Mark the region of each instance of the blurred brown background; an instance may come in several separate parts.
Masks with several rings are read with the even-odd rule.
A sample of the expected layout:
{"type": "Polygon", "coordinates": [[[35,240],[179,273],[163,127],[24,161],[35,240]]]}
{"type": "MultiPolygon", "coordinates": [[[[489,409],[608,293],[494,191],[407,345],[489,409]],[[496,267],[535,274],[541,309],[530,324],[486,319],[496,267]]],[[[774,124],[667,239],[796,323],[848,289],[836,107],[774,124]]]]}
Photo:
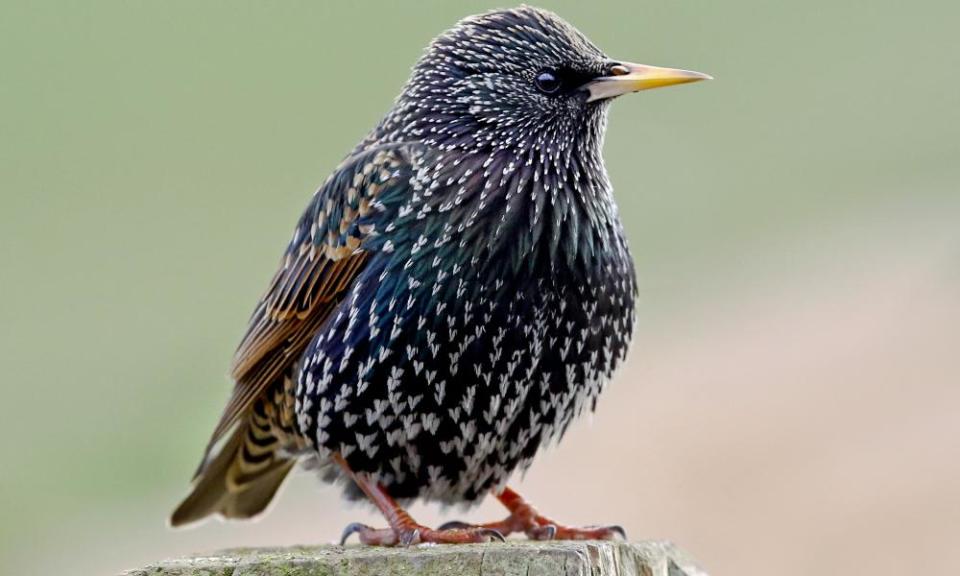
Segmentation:
{"type": "MultiPolygon", "coordinates": [[[[718,77],[715,82],[622,98],[612,112],[605,154],[641,275],[640,326],[630,360],[601,401],[597,413],[541,457],[517,487],[547,513],[570,523],[620,522],[632,537],[676,540],[715,575],[960,574],[960,78],[953,2],[817,2],[786,6],[740,2],[545,2],[615,57],[702,70],[718,77]]],[[[257,522],[206,525],[176,533],[165,526],[166,515],[182,495],[228,391],[227,365],[253,304],[269,278],[296,218],[316,185],[388,107],[426,42],[461,17],[499,2],[331,5],[318,2],[165,2],[31,3],[15,0],[0,4],[0,359],[4,411],[0,425],[0,572],[6,574],[111,573],[160,558],[228,546],[332,541],[348,521],[380,522],[371,512],[339,502],[337,491],[302,472],[294,477],[268,514],[257,522]]],[[[427,523],[463,515],[417,505],[413,511],[427,523]]],[[[467,519],[499,518],[498,506],[487,502],[467,519]]]]}

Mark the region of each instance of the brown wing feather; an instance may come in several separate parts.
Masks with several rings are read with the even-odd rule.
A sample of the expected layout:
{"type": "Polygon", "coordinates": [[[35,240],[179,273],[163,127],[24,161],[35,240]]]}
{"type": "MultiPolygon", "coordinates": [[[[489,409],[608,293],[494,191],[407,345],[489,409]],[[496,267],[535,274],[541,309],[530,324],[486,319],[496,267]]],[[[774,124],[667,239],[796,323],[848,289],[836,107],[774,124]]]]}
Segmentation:
{"type": "Polygon", "coordinates": [[[252,315],[245,335],[235,354],[231,374],[236,383],[233,393],[209,442],[197,474],[203,471],[213,447],[240,419],[259,396],[297,360],[313,336],[339,302],[367,261],[369,254],[362,249],[362,241],[369,230],[362,223],[378,203],[378,194],[384,190],[396,192],[398,183],[405,183],[412,172],[407,149],[384,147],[362,153],[345,161],[317,193],[300,221],[283,259],[283,263],[252,315]]]}
{"type": "Polygon", "coordinates": [[[303,306],[298,302],[291,302],[289,307],[267,306],[264,314],[255,316],[235,356],[232,374],[238,384],[211,439],[211,444],[215,444],[238,419],[262,391],[280,376],[298,358],[316,331],[329,315],[367,258],[368,253],[360,252],[336,261],[325,260],[325,265],[319,267],[323,280],[306,283],[304,292],[312,295],[312,301],[303,306]]]}
{"type": "Polygon", "coordinates": [[[297,331],[310,317],[315,315],[319,306],[329,303],[348,286],[365,260],[367,254],[360,252],[355,254],[335,260],[322,256],[309,262],[299,262],[292,269],[280,271],[251,319],[246,335],[235,353],[231,374],[237,380],[243,378],[246,373],[269,352],[297,331]],[[297,279],[294,283],[289,280],[290,275],[297,279]]]}

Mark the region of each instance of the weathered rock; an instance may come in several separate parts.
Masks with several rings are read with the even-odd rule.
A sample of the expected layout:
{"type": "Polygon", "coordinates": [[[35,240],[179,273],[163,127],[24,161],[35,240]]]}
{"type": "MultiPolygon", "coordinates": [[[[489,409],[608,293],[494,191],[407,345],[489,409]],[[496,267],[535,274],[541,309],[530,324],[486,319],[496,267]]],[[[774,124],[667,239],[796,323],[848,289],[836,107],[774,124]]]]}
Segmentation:
{"type": "Polygon", "coordinates": [[[463,545],[421,545],[408,548],[382,548],[355,546],[322,546],[226,550],[211,555],[171,560],[143,568],[126,572],[126,576],[394,576],[698,576],[707,576],[693,561],[670,543],[658,542],[629,543],[604,541],[569,542],[543,542],[511,541],[506,543],[463,545]]]}

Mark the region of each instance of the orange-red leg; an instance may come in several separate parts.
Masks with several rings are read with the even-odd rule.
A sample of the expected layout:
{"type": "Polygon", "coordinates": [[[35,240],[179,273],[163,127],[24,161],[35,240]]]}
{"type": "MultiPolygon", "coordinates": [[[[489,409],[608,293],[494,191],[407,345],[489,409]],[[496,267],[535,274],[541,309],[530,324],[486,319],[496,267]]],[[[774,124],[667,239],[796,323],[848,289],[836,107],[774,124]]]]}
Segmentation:
{"type": "MultiPolygon", "coordinates": [[[[483,524],[475,527],[495,530],[506,536],[516,532],[522,532],[534,540],[593,540],[612,539],[618,537],[625,538],[625,532],[621,526],[571,527],[559,524],[542,515],[516,492],[507,487],[498,493],[494,492],[495,497],[511,512],[508,517],[501,521],[483,524]]],[[[470,526],[461,522],[449,522],[440,528],[466,528],[470,526]]]]}
{"type": "Polygon", "coordinates": [[[331,457],[357,485],[383,515],[389,524],[389,528],[377,529],[358,523],[352,523],[345,528],[341,538],[341,546],[354,532],[359,535],[361,543],[369,545],[392,546],[398,545],[405,546],[424,542],[439,543],[466,543],[487,542],[495,539],[504,540],[504,536],[492,528],[482,527],[459,527],[435,530],[419,524],[378,484],[352,471],[341,456],[335,454],[331,457]]]}

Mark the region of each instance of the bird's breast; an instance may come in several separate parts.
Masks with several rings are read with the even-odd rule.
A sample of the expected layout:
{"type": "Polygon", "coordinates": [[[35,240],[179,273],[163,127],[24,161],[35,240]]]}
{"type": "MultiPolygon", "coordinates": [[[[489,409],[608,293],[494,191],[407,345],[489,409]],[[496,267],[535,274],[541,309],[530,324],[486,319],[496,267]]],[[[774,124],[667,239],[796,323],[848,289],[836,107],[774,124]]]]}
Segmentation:
{"type": "Polygon", "coordinates": [[[318,448],[340,452],[354,470],[371,472],[397,496],[420,495],[457,499],[474,497],[530,461],[541,443],[560,434],[576,414],[590,407],[626,353],[633,324],[634,278],[621,237],[605,240],[601,222],[574,199],[554,200],[560,192],[525,168],[501,160],[466,159],[456,164],[442,157],[417,168],[409,196],[384,210],[368,264],[329,323],[320,331],[303,357],[298,398],[299,428],[318,448]]]}

